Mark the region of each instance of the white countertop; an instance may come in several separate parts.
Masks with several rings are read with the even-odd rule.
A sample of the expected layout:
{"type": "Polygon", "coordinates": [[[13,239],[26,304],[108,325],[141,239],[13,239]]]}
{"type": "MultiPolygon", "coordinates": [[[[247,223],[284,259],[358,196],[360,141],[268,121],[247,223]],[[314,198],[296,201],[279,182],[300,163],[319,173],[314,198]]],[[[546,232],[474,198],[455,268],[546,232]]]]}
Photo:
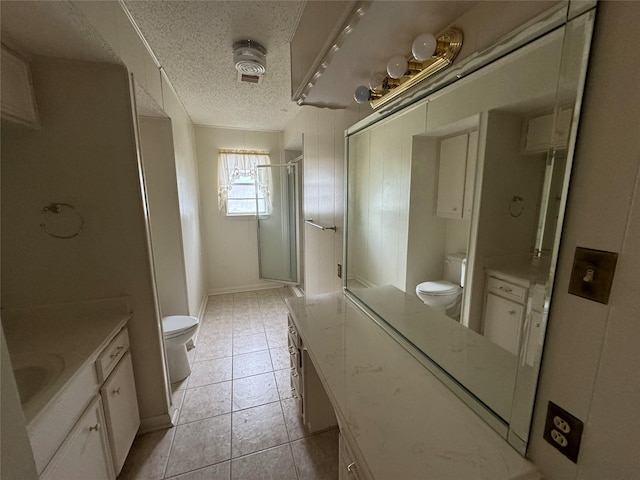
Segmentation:
{"type": "Polygon", "coordinates": [[[362,455],[375,478],[381,480],[396,478],[406,480],[432,478],[440,480],[452,479],[525,480],[542,478],[533,465],[519,454],[404,348],[341,293],[287,300],[295,323],[341,422],[362,455]]]}
{"type": "Polygon", "coordinates": [[[73,379],[83,366],[95,361],[96,357],[108,344],[129,319],[131,315],[127,297],[119,297],[90,301],[2,310],[2,323],[14,371],[20,365],[29,365],[29,359],[49,354],[62,359],[63,363],[62,371],[55,381],[23,405],[23,411],[28,425],[35,421],[38,416],[73,379]]]}

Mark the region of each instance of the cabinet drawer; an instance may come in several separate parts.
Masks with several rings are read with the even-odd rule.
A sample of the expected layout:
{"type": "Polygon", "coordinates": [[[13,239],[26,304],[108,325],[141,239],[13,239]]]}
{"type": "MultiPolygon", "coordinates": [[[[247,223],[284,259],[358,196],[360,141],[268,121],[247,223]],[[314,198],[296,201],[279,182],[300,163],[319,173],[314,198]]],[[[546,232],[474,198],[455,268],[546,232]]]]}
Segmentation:
{"type": "Polygon", "coordinates": [[[488,293],[492,293],[515,301],[523,304],[526,303],[528,288],[518,285],[493,277],[489,277],[487,284],[488,293]]]}
{"type": "Polygon", "coordinates": [[[111,450],[115,471],[119,474],[136,435],[140,422],[140,420],[131,358],[131,354],[127,352],[118,364],[101,389],[101,395],[103,400],[111,450]]]}
{"type": "Polygon", "coordinates": [[[100,355],[96,361],[96,368],[98,379],[100,383],[104,382],[118,362],[127,351],[129,347],[129,341],[127,329],[123,328],[109,344],[100,355]]]}
{"type": "Polygon", "coordinates": [[[300,338],[298,334],[297,329],[290,315],[288,315],[288,331],[290,343],[294,345],[296,348],[300,348],[300,338]]]}
{"type": "Polygon", "coordinates": [[[295,367],[291,367],[290,372],[291,385],[296,388],[297,392],[301,392],[301,386],[300,377],[301,379],[300,373],[295,367]]]}

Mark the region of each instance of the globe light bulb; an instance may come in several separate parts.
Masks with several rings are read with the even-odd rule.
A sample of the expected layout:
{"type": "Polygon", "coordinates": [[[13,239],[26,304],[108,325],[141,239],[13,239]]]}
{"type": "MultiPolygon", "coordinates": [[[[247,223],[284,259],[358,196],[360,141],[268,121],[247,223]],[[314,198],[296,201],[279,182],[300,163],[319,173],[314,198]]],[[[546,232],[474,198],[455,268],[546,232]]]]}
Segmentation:
{"type": "Polygon", "coordinates": [[[363,85],[362,85],[360,86],[359,86],[355,89],[354,98],[356,102],[360,104],[368,102],[370,99],[370,91],[368,87],[363,85]]]}
{"type": "Polygon", "coordinates": [[[378,73],[374,73],[369,79],[369,86],[370,90],[375,91],[375,92],[382,91],[382,86],[387,76],[383,73],[379,72],[378,73]]]}
{"type": "Polygon", "coordinates": [[[407,71],[408,67],[408,63],[406,58],[400,55],[398,55],[390,58],[387,64],[387,73],[391,78],[398,79],[404,76],[407,71]]]}
{"type": "Polygon", "coordinates": [[[420,62],[425,61],[432,57],[435,51],[437,45],[437,41],[434,35],[430,33],[425,33],[416,37],[412,45],[412,54],[415,59],[420,62]]]}

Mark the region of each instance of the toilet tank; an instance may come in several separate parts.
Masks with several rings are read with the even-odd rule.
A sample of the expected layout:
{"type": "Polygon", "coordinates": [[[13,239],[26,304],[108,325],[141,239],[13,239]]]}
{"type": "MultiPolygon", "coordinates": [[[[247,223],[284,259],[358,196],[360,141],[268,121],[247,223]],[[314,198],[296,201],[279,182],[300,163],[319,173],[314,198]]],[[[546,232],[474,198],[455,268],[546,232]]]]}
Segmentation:
{"type": "Polygon", "coordinates": [[[444,269],[444,280],[448,281],[461,286],[464,286],[464,280],[466,268],[466,255],[462,253],[452,253],[446,255],[444,269]]]}

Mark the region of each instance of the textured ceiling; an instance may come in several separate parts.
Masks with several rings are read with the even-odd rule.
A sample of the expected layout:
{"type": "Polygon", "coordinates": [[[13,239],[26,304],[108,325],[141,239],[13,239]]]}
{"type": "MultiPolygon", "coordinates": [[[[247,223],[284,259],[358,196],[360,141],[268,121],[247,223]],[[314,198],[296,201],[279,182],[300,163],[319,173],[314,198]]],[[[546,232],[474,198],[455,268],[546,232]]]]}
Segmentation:
{"type": "Polygon", "coordinates": [[[304,4],[300,1],[134,1],[126,1],[126,6],[176,89],[194,124],[252,129],[281,130],[300,108],[290,100],[290,65],[289,44],[304,4]],[[261,84],[239,83],[232,59],[232,44],[239,39],[253,39],[263,44],[267,50],[267,72],[261,84]]]}

